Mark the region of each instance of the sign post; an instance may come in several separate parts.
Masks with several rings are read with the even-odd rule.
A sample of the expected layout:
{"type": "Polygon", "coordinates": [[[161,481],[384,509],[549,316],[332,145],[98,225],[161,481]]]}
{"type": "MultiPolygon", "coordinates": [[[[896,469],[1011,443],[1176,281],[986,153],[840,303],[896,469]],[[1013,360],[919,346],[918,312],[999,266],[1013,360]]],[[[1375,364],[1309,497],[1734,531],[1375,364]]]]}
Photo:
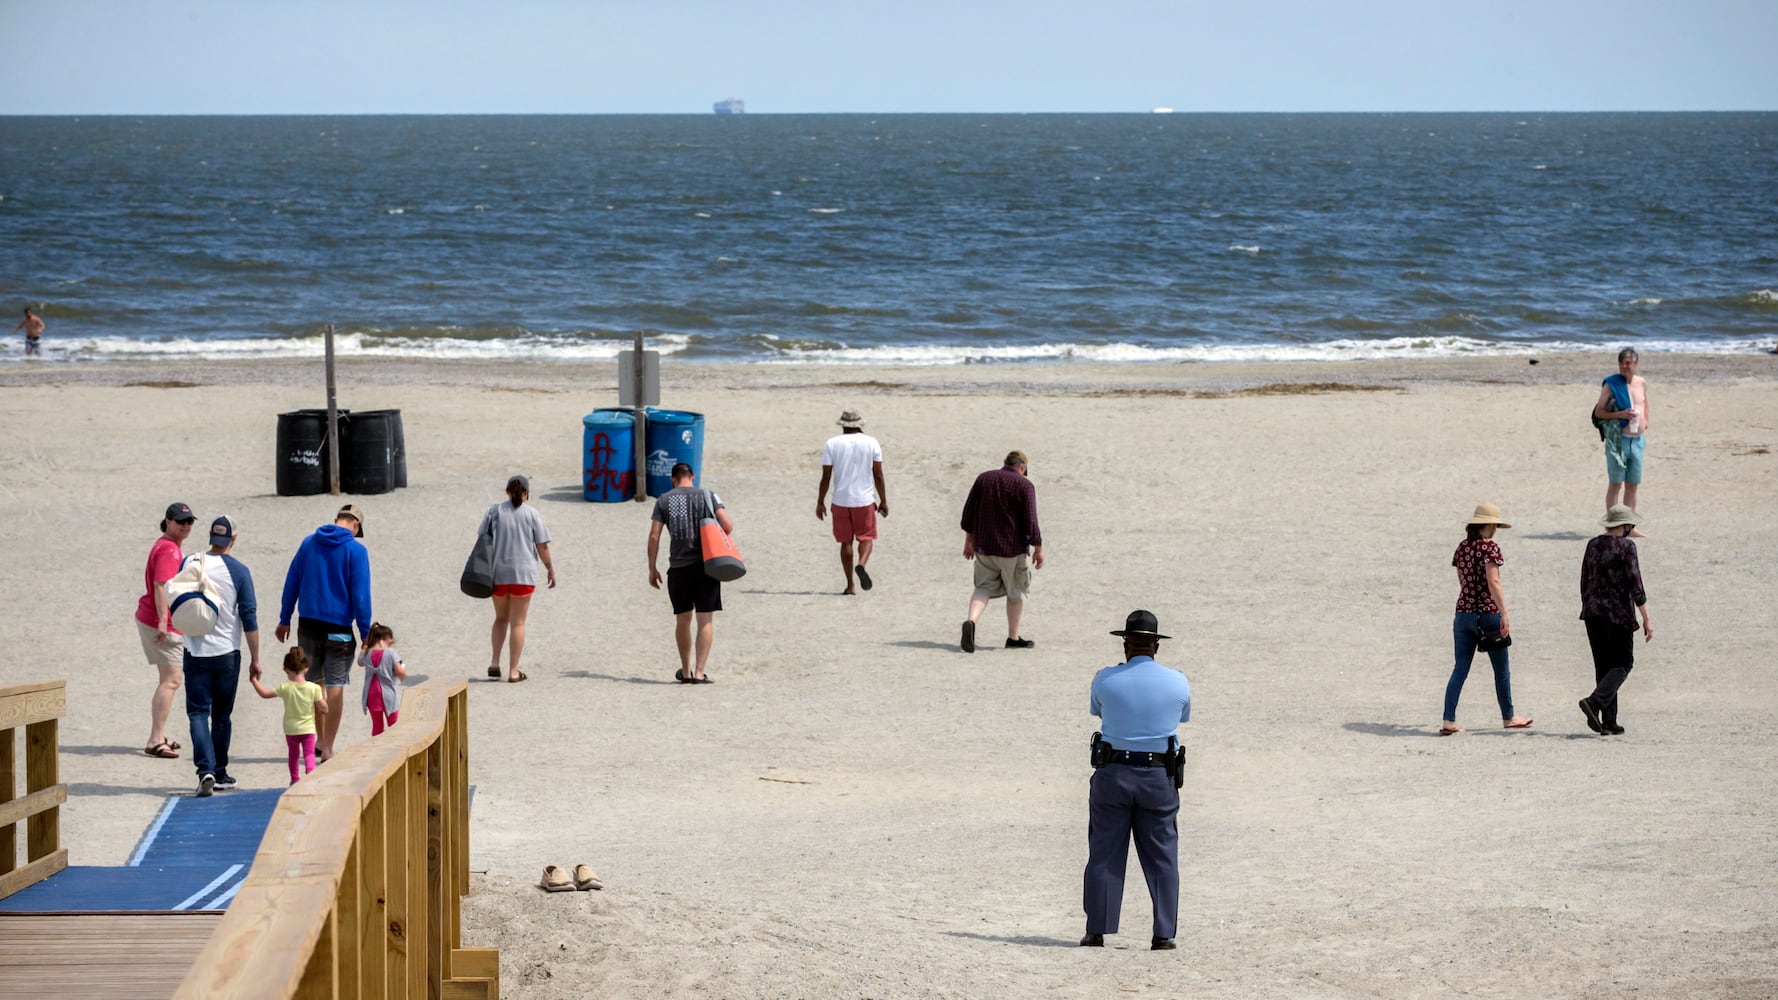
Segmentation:
{"type": "Polygon", "coordinates": [[[634,414],[633,427],[635,474],[634,498],[638,503],[647,501],[646,485],[647,477],[646,421],[645,406],[659,404],[659,376],[660,352],[644,350],[644,333],[639,329],[635,334],[634,350],[619,352],[617,359],[619,379],[619,406],[631,406],[634,414]]]}
{"type": "Polygon", "coordinates": [[[334,331],[332,323],[325,326],[325,373],[327,404],[327,439],[329,459],[328,464],[330,491],[333,496],[340,496],[340,482],[339,461],[341,446],[338,431],[338,416],[336,398],[334,331]]]}

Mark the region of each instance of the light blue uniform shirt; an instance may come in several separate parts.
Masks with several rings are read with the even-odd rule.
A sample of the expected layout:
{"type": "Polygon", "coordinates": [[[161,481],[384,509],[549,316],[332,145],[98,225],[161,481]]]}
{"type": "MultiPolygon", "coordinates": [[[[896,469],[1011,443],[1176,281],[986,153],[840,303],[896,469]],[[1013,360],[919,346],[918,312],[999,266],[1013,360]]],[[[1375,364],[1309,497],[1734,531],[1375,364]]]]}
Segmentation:
{"type": "Polygon", "coordinates": [[[1090,692],[1090,713],[1102,719],[1101,734],[1115,749],[1145,752],[1166,752],[1170,738],[1176,735],[1179,724],[1190,720],[1191,698],[1189,683],[1181,672],[1162,665],[1144,654],[1098,671],[1092,682],[1090,692]]]}

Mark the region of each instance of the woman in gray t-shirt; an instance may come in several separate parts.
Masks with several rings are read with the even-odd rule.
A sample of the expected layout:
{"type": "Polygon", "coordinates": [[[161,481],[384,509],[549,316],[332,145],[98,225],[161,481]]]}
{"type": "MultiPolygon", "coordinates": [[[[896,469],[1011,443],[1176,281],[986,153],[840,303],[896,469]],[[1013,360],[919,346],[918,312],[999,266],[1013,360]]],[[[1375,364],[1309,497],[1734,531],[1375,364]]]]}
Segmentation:
{"type": "Polygon", "coordinates": [[[487,676],[500,678],[500,660],[503,644],[509,649],[508,682],[526,681],[527,675],[519,668],[530,601],[538,581],[538,565],[540,560],[547,574],[547,586],[552,589],[556,586],[547,528],[535,507],[528,505],[529,487],[527,476],[513,475],[506,485],[507,501],[497,503],[488,510],[477,533],[492,530],[494,554],[494,591],[492,597],[495,616],[491,631],[492,654],[487,676]]]}

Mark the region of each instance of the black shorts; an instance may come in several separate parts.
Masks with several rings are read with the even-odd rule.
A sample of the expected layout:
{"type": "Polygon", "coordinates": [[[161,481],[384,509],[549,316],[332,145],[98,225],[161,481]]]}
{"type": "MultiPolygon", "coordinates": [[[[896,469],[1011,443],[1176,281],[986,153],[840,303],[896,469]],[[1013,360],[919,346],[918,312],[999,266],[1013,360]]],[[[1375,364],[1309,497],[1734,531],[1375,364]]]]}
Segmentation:
{"type": "Polygon", "coordinates": [[[694,611],[706,613],[721,611],[721,583],[705,574],[701,563],[688,566],[669,568],[667,575],[667,588],[674,615],[694,611]]]}
{"type": "Polygon", "coordinates": [[[356,644],[351,640],[352,626],[299,618],[296,630],[297,643],[310,661],[306,679],[324,687],[345,687],[350,685],[350,671],[356,651],[356,644]],[[329,635],[346,635],[345,641],[329,639],[329,635]]]}

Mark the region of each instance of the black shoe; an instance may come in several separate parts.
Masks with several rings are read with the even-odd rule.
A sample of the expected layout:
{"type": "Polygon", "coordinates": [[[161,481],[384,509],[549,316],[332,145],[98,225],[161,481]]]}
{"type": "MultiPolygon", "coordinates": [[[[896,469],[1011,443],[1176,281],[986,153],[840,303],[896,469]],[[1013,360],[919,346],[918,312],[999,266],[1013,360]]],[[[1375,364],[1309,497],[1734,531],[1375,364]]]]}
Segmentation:
{"type": "Polygon", "coordinates": [[[967,653],[973,653],[975,649],[975,637],[976,623],[966,620],[962,625],[960,648],[967,653]]]}
{"type": "Polygon", "coordinates": [[[1589,699],[1584,698],[1579,701],[1578,705],[1585,715],[1588,727],[1595,733],[1604,734],[1606,731],[1600,719],[1598,710],[1592,704],[1589,699]]]}
{"type": "Polygon", "coordinates": [[[1080,941],[1080,947],[1104,947],[1104,934],[1088,933],[1080,941]]]}
{"type": "Polygon", "coordinates": [[[1626,730],[1615,722],[1615,720],[1602,720],[1602,725],[1606,733],[1612,735],[1623,735],[1626,730]]]}
{"type": "Polygon", "coordinates": [[[1174,939],[1169,938],[1153,937],[1151,943],[1151,950],[1155,951],[1166,950],[1176,950],[1176,945],[1174,939]]]}
{"type": "Polygon", "coordinates": [[[205,773],[200,776],[196,797],[210,797],[213,793],[213,789],[216,782],[215,776],[210,773],[205,773]]]}
{"type": "Polygon", "coordinates": [[[855,570],[858,581],[864,591],[872,590],[873,582],[864,565],[858,565],[855,570]]]}
{"type": "Polygon", "coordinates": [[[220,772],[215,775],[214,786],[215,790],[233,790],[237,788],[237,780],[225,772],[220,772]]]}
{"type": "Polygon", "coordinates": [[[1005,648],[1031,648],[1035,645],[1034,640],[1020,638],[1016,639],[1009,637],[1005,643],[1005,648]]]}

